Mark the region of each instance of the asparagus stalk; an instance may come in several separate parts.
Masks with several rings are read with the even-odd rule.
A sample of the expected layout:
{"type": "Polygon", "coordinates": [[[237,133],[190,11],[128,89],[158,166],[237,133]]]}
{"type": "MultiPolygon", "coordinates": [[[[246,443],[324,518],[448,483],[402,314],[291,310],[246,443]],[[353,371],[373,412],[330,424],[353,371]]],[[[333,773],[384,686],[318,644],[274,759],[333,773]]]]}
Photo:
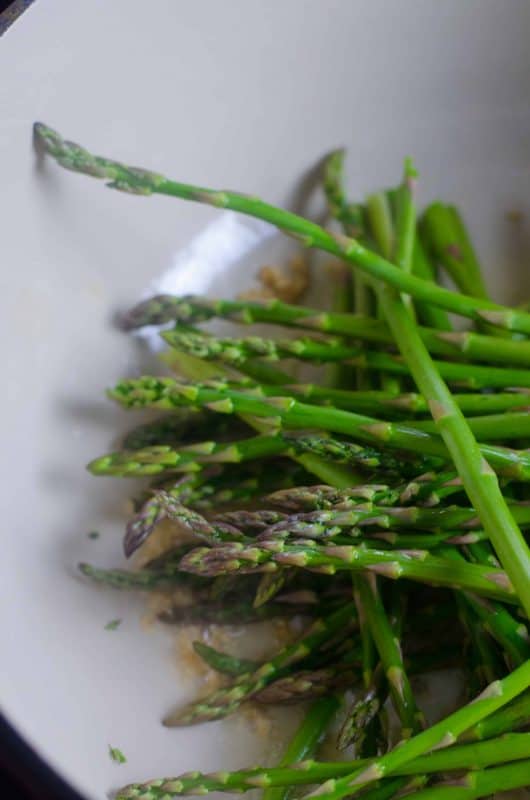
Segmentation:
{"type": "Polygon", "coordinates": [[[392,579],[406,578],[412,580],[441,586],[458,587],[504,602],[518,604],[518,599],[504,572],[488,567],[468,563],[456,564],[446,558],[437,557],[423,550],[390,551],[336,544],[326,546],[318,545],[310,540],[301,540],[288,543],[281,540],[273,540],[247,545],[239,542],[225,543],[212,548],[198,548],[185,556],[178,564],[179,569],[207,577],[237,572],[245,574],[273,571],[280,566],[291,566],[330,575],[342,570],[354,572],[361,570],[383,575],[392,579]]]}
{"type": "MultiPolygon", "coordinates": [[[[394,253],[396,245],[396,234],[392,212],[390,197],[390,192],[381,191],[366,197],[366,215],[368,224],[371,228],[372,238],[378,252],[387,259],[394,260],[394,253]]],[[[381,388],[386,391],[400,392],[401,385],[399,377],[383,371],[380,376],[381,388]]],[[[383,320],[383,315],[378,298],[376,296],[376,311],[378,319],[383,320]]]]}
{"type": "Polygon", "coordinates": [[[530,551],[514,519],[500,490],[496,475],[479,448],[463,415],[454,402],[450,393],[434,366],[426,349],[416,332],[412,321],[401,301],[394,291],[385,289],[380,293],[388,322],[394,332],[398,344],[410,367],[415,380],[423,394],[430,398],[431,412],[439,430],[448,448],[469,497],[497,553],[519,596],[527,615],[530,616],[530,551]]]}
{"type": "MultiPolygon", "coordinates": [[[[217,412],[230,414],[235,413],[258,418],[266,423],[274,433],[283,427],[304,429],[317,427],[323,430],[348,435],[363,441],[448,459],[448,450],[439,438],[399,423],[381,421],[367,416],[332,408],[313,406],[299,402],[290,397],[267,397],[231,390],[222,382],[205,385],[181,384],[169,378],[142,377],[144,378],[119,381],[114,389],[109,391],[109,396],[126,408],[153,408],[206,407],[217,412]]],[[[483,444],[479,448],[482,454],[501,475],[524,480],[530,478],[530,456],[524,452],[483,444]]]]}
{"type": "MultiPolygon", "coordinates": [[[[428,404],[420,394],[411,392],[398,394],[381,390],[353,391],[321,386],[317,384],[301,384],[297,383],[285,387],[295,398],[333,406],[337,408],[363,413],[376,414],[386,417],[401,417],[412,414],[416,415],[429,413],[428,404]]],[[[476,416],[529,408],[530,396],[521,390],[491,393],[475,393],[453,394],[454,400],[464,413],[476,416]]],[[[261,386],[265,394],[279,393],[277,388],[261,386]]]]}
{"type": "MultiPolygon", "coordinates": [[[[286,358],[292,358],[317,363],[339,362],[343,364],[361,365],[366,368],[401,375],[409,375],[409,370],[401,356],[364,350],[344,344],[339,340],[296,339],[276,340],[253,337],[241,339],[223,339],[187,331],[172,330],[163,332],[162,337],[173,347],[201,359],[219,361],[237,368],[257,357],[275,361],[286,358]]],[[[530,387],[529,370],[437,361],[435,366],[442,377],[460,386],[473,389],[490,388],[530,387]]]]}
{"type": "Polygon", "coordinates": [[[471,594],[465,594],[466,600],[482,623],[485,629],[498,643],[507,655],[510,663],[514,665],[519,665],[530,658],[530,638],[526,625],[514,618],[502,604],[490,602],[471,594]]]}
{"type": "MultiPolygon", "coordinates": [[[[467,422],[471,430],[478,440],[485,441],[520,439],[528,437],[530,433],[530,415],[526,412],[507,412],[503,414],[486,415],[478,417],[467,417],[467,422]]],[[[418,421],[414,420],[408,424],[416,429],[432,432],[436,432],[436,424],[432,421],[418,421]]]]}
{"type": "MultiPolygon", "coordinates": [[[[276,299],[261,301],[216,300],[195,296],[185,296],[159,295],[144,301],[124,315],[122,324],[128,329],[172,321],[188,324],[194,324],[218,317],[242,324],[266,323],[352,337],[375,343],[394,345],[394,340],[386,322],[363,315],[314,309],[302,306],[290,305],[276,299]]],[[[504,340],[471,331],[454,332],[450,329],[418,326],[419,333],[431,354],[447,356],[465,356],[471,360],[529,365],[529,343],[522,340],[504,340]]]]}
{"type": "Polygon", "coordinates": [[[488,298],[476,258],[471,262],[464,260],[457,233],[454,227],[454,218],[450,209],[437,201],[427,208],[422,217],[422,232],[436,260],[443,265],[460,290],[475,297],[488,298]]]}
{"type": "MultiPolygon", "coordinates": [[[[306,785],[346,775],[370,763],[369,759],[352,761],[322,762],[308,760],[266,768],[258,767],[231,772],[189,773],[173,778],[168,778],[125,787],[118,793],[117,800],[161,800],[182,795],[203,794],[215,791],[226,792],[242,792],[264,787],[270,787],[306,785]]],[[[528,759],[530,752],[530,734],[507,734],[497,739],[469,744],[457,744],[451,747],[419,756],[394,770],[396,775],[414,775],[418,773],[442,773],[468,769],[471,764],[476,769],[486,768],[510,759],[511,763],[528,759]]]]}
{"type": "Polygon", "coordinates": [[[326,251],[353,264],[365,274],[416,298],[474,320],[485,320],[500,327],[530,334],[530,314],[451,291],[404,271],[362,245],[353,238],[333,234],[300,216],[268,204],[257,198],[232,192],[214,190],[172,181],[159,174],[135,167],[129,167],[119,162],[93,155],[79,145],[63,139],[57,132],[38,121],[33,127],[36,142],[63,167],[73,171],[108,180],[108,187],[129,193],[140,195],[163,194],[239,212],[267,221],[300,240],[304,245],[326,251]]]}
{"type": "Polygon", "coordinates": [[[377,587],[377,579],[375,575],[371,574],[365,576],[359,575],[356,582],[363,611],[367,618],[369,629],[373,637],[386,676],[389,684],[391,696],[402,727],[402,738],[407,738],[418,729],[422,721],[422,717],[417,707],[403,661],[399,640],[395,638],[377,587]]]}
{"type": "Polygon", "coordinates": [[[502,664],[494,643],[481,625],[477,624],[477,620],[468,604],[460,593],[456,593],[455,601],[457,605],[459,618],[467,634],[468,640],[466,651],[466,667],[467,678],[465,690],[468,700],[478,694],[490,683],[503,674],[502,664]]]}
{"type": "Polygon", "coordinates": [[[124,477],[150,476],[171,471],[198,471],[200,463],[235,463],[283,454],[288,450],[289,444],[280,437],[265,435],[233,442],[223,443],[208,441],[183,446],[177,449],[170,445],[155,445],[132,451],[120,451],[104,455],[90,462],[87,468],[95,475],[110,475],[124,477]]]}
{"type": "MultiPolygon", "coordinates": [[[[324,189],[331,216],[340,222],[345,233],[349,235],[362,236],[365,228],[364,222],[365,210],[360,205],[348,203],[345,196],[343,169],[344,151],[339,150],[330,154],[324,165],[324,189]]],[[[364,277],[358,273],[354,273],[351,278],[353,286],[353,307],[356,312],[366,315],[370,315],[374,302],[373,292],[364,277]]],[[[370,385],[370,378],[362,368],[355,369],[357,389],[366,388],[370,385]]],[[[333,310],[346,310],[335,308],[333,310]]]]}
{"type": "MultiPolygon", "coordinates": [[[[416,301],[415,306],[417,310],[420,321],[429,327],[442,331],[451,331],[452,327],[447,312],[442,309],[425,302],[416,301]]],[[[436,283],[436,271],[425,251],[419,234],[416,232],[414,244],[413,255],[412,272],[419,277],[436,283]]]]}

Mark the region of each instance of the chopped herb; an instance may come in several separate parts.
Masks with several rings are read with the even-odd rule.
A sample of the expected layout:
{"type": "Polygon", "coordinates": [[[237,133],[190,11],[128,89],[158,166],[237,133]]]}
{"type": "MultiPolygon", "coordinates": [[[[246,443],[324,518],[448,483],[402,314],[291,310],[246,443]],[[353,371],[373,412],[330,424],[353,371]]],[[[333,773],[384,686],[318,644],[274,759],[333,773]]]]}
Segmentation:
{"type": "Polygon", "coordinates": [[[104,629],[107,630],[116,630],[121,624],[122,620],[120,619],[113,619],[106,624],[104,629]]]}
{"type": "Polygon", "coordinates": [[[122,764],[127,762],[127,759],[119,748],[115,748],[109,745],[109,756],[115,763],[122,764]]]}

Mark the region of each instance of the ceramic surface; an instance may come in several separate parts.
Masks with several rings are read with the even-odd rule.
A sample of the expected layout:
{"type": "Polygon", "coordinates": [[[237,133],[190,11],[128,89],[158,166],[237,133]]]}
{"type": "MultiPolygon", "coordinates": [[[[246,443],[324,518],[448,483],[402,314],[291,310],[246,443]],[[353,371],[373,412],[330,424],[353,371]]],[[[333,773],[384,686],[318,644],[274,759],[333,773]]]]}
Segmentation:
{"type": "MultiPolygon", "coordinates": [[[[4,547],[0,564],[2,653],[1,702],[10,722],[87,798],[95,800],[126,781],[193,768],[237,767],[258,760],[269,747],[241,718],[187,730],[167,731],[158,722],[168,706],[189,697],[194,688],[175,661],[173,640],[165,630],[141,630],[142,599],[94,589],[76,577],[75,563],[83,559],[106,565],[121,563],[120,540],[124,500],[131,484],[93,479],[83,469],[88,459],[108,449],[117,433],[133,420],[104,400],[103,390],[119,376],[137,374],[143,367],[136,342],[113,329],[112,313],[134,301],[219,212],[165,198],[138,198],[106,190],[100,183],[36,160],[31,143],[31,123],[39,118],[95,151],[196,183],[257,193],[274,202],[296,205],[312,168],[327,150],[342,144],[349,148],[348,180],[353,195],[398,181],[403,155],[413,155],[421,172],[421,200],[440,195],[463,206],[495,296],[512,301],[530,297],[527,222],[516,228],[505,217],[507,210],[529,211],[530,194],[530,4],[521,1],[351,0],[150,0],[36,0],[0,41],[1,308],[2,376],[2,504],[4,547]],[[107,756],[108,744],[123,749],[129,763],[117,767],[107,756]],[[103,630],[108,619],[124,619],[117,632],[103,630]],[[93,528],[102,532],[97,542],[86,537],[93,528]]],[[[240,289],[268,250],[216,277],[210,290],[227,296],[240,289]]]]}

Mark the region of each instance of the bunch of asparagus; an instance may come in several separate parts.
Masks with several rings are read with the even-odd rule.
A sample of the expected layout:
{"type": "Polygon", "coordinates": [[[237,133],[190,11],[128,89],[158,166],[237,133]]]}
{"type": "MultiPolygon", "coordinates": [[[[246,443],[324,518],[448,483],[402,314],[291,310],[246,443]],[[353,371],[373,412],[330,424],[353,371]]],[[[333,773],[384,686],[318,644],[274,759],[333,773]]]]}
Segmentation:
{"type": "Polygon", "coordinates": [[[249,701],[264,704],[311,701],[306,715],[277,767],[205,774],[197,772],[125,787],[117,797],[161,800],[185,794],[264,789],[265,800],[284,800],[296,785],[314,786],[310,796],[333,800],[360,793],[371,800],[413,794],[422,800],[466,800],[530,785],[530,709],[530,552],[526,537],[530,524],[530,369],[530,313],[497,305],[488,298],[479,262],[458,210],[436,202],[418,217],[415,205],[416,170],[407,158],[401,185],[352,203],[345,194],[342,151],[328,156],[322,182],[330,217],[329,228],[246,195],[191,186],[95,155],[37,122],[36,142],[65,168],[107,180],[109,187],[137,195],[164,194],[234,210],[272,223],[304,245],[331,253],[352,269],[337,285],[332,310],[313,309],[273,300],[259,302],[164,296],[145,301],[123,316],[124,329],[174,322],[162,335],[169,347],[172,375],[120,381],[108,395],[126,409],[160,409],[160,418],[136,427],[124,438],[122,450],[99,457],[88,466],[94,474],[152,478],[125,530],[124,551],[129,557],[145,544],[163,518],[174,521],[180,534],[168,551],[136,570],[101,569],[83,563],[80,570],[95,581],[122,589],[150,591],[186,587],[191,602],[170,607],[160,615],[164,622],[242,623],[280,617],[307,619],[304,635],[259,664],[195,643],[200,658],[226,678],[220,689],[165,718],[168,727],[224,718],[249,701]],[[465,674],[468,703],[428,728],[414,692],[414,675],[457,666],[465,674]],[[298,330],[297,338],[251,336],[219,338],[197,326],[216,318],[246,326],[261,323],[298,330]],[[329,763],[312,758],[341,707],[342,723],[337,744],[351,759],[329,763]],[[293,361],[325,365],[322,379],[308,385],[292,377],[293,361]],[[469,330],[454,331],[448,311],[472,320],[469,330]],[[456,288],[447,290],[437,280],[445,272],[456,288]],[[354,702],[345,710],[344,696],[353,690],[354,702]],[[392,708],[399,731],[389,722],[392,708]]]}

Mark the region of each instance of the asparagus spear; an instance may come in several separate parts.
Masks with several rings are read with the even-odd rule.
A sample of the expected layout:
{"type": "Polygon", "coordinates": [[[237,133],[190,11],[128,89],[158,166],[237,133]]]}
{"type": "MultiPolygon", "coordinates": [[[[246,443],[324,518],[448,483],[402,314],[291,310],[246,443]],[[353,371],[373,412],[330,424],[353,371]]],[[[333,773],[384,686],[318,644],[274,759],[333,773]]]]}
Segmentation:
{"type": "Polygon", "coordinates": [[[199,442],[176,449],[169,445],[155,445],[132,451],[125,450],[104,455],[90,462],[87,468],[94,474],[133,477],[156,474],[171,471],[198,471],[201,463],[218,463],[223,462],[234,463],[282,454],[288,450],[289,444],[280,437],[264,435],[233,442],[219,443],[212,441],[199,442]]]}
{"type": "MultiPolygon", "coordinates": [[[[324,190],[331,215],[340,222],[345,233],[349,235],[362,236],[365,232],[365,221],[366,211],[358,204],[348,203],[345,196],[343,171],[344,151],[339,150],[330,154],[324,165],[324,190]]],[[[353,288],[353,307],[356,312],[369,315],[374,304],[373,293],[366,280],[358,273],[354,273],[351,277],[353,288]]],[[[362,368],[355,369],[356,384],[357,389],[370,387],[370,378],[362,368]]],[[[332,309],[342,311],[347,309],[332,309]]]]}
{"type": "Polygon", "coordinates": [[[528,630],[525,624],[516,620],[504,606],[498,603],[493,603],[482,598],[466,593],[465,598],[483,624],[486,631],[490,633],[503,649],[512,664],[518,665],[530,658],[530,642],[528,630]]]}
{"type": "Polygon", "coordinates": [[[363,610],[366,617],[389,684],[391,696],[402,726],[402,737],[407,738],[418,729],[422,722],[422,717],[417,707],[403,662],[399,641],[395,638],[379,593],[376,576],[372,574],[367,576],[359,575],[356,582],[363,610]]]}
{"type": "Polygon", "coordinates": [[[457,212],[444,204],[437,202],[430,205],[425,211],[422,217],[422,231],[434,256],[444,267],[451,276],[460,290],[476,297],[487,298],[487,292],[482,278],[481,271],[467,236],[465,241],[467,245],[465,255],[462,249],[461,235],[465,232],[460,218],[456,216],[457,212]],[[454,226],[458,221],[458,227],[454,226]]]}
{"type": "Polygon", "coordinates": [[[406,483],[401,483],[394,487],[384,484],[366,484],[339,490],[325,485],[305,486],[298,486],[280,490],[270,494],[263,499],[285,510],[293,512],[305,512],[322,509],[349,509],[367,501],[382,506],[389,506],[410,504],[412,500],[427,506],[437,506],[442,499],[462,491],[461,480],[452,472],[431,473],[427,472],[406,483]]]}
{"type": "MultiPolygon", "coordinates": [[[[486,415],[478,417],[467,417],[468,425],[479,441],[489,441],[527,438],[530,433],[530,415],[526,412],[507,412],[503,414],[486,415]]],[[[408,423],[419,430],[436,431],[436,423],[429,421],[414,421],[408,423]]]]}
{"type": "MultiPolygon", "coordinates": [[[[365,503],[359,506],[344,510],[329,509],[289,515],[269,526],[259,535],[266,540],[285,535],[296,535],[311,538],[326,537],[328,531],[334,528],[352,528],[372,525],[384,529],[397,527],[416,528],[426,530],[457,529],[462,527],[466,529],[481,528],[475,509],[453,505],[428,508],[417,506],[379,506],[372,503],[365,503]]],[[[513,503],[509,507],[514,519],[527,528],[530,524],[530,504],[524,503],[519,504],[513,503]]],[[[253,512],[242,512],[242,517],[252,517],[253,512]]]]}
{"type": "MultiPolygon", "coordinates": [[[[296,428],[318,427],[326,431],[345,434],[366,442],[447,458],[448,452],[445,446],[437,437],[399,423],[382,421],[370,417],[332,408],[311,406],[287,397],[262,397],[232,390],[223,382],[205,385],[192,385],[179,383],[169,378],[144,377],[139,379],[120,381],[108,395],[126,408],[172,408],[205,406],[220,413],[238,413],[264,420],[271,429],[276,432],[283,427],[296,428]]],[[[501,475],[524,480],[530,478],[530,457],[523,451],[517,451],[491,445],[481,444],[480,449],[482,454],[501,475]]]]}
{"type": "Polygon", "coordinates": [[[349,203],[345,194],[343,170],[345,154],[344,150],[339,149],[330,153],[326,159],[323,172],[323,187],[331,216],[341,223],[351,235],[358,235],[361,229],[360,206],[354,203],[349,203]]]}
{"type": "Polygon", "coordinates": [[[243,574],[265,571],[272,571],[280,566],[292,566],[329,575],[341,570],[357,571],[365,570],[394,579],[402,578],[444,586],[457,587],[505,602],[517,604],[518,599],[504,572],[488,567],[467,563],[457,564],[421,550],[387,551],[349,545],[321,546],[310,540],[301,540],[288,543],[278,540],[248,545],[236,542],[220,544],[213,548],[198,548],[185,556],[178,565],[181,570],[208,577],[235,572],[243,574]]]}
{"type": "MultiPolygon", "coordinates": [[[[358,768],[370,763],[369,759],[351,761],[323,762],[309,760],[267,768],[259,767],[231,772],[189,773],[173,778],[162,779],[141,784],[133,784],[120,790],[117,800],[128,800],[133,797],[142,800],[160,800],[187,794],[203,794],[215,791],[226,792],[242,792],[264,787],[307,785],[328,779],[346,775],[358,768]]],[[[497,739],[471,744],[457,744],[451,747],[422,755],[397,768],[394,774],[411,775],[424,772],[431,773],[442,773],[465,769],[472,765],[476,769],[486,768],[510,759],[512,768],[518,760],[525,761],[530,755],[530,734],[507,734],[497,739]]]]}
{"type": "MultiPolygon", "coordinates": [[[[375,249],[387,259],[393,260],[396,243],[396,235],[390,200],[389,192],[380,191],[368,196],[366,200],[366,210],[367,224],[370,228],[375,249]]],[[[400,378],[384,371],[380,375],[381,388],[386,391],[400,392],[401,387],[400,378]]],[[[377,317],[382,320],[384,316],[377,295],[375,301],[377,317]]]]}
{"type": "Polygon", "coordinates": [[[93,155],[79,145],[63,139],[57,132],[38,121],[33,127],[37,143],[62,166],[73,171],[108,180],[109,188],[140,195],[163,194],[232,210],[265,220],[298,239],[305,245],[326,251],[353,264],[365,274],[411,296],[472,319],[485,320],[500,327],[530,334],[530,314],[451,291],[402,270],[350,237],[332,234],[316,224],[297,215],[266,203],[257,198],[232,192],[213,190],[172,181],[159,174],[135,167],[129,167],[119,162],[93,155]]]}
{"type": "MultiPolygon", "coordinates": [[[[162,337],[173,347],[201,359],[218,361],[238,368],[256,357],[274,361],[286,358],[293,358],[317,363],[338,362],[401,375],[409,375],[409,369],[401,356],[364,350],[347,345],[338,340],[296,339],[276,340],[259,337],[249,337],[242,339],[223,339],[187,331],[172,330],[163,332],[162,337]]],[[[530,387],[529,370],[521,369],[436,361],[435,366],[442,377],[460,386],[474,389],[491,388],[530,387]]]]}
{"type": "MultiPolygon", "coordinates": [[[[451,331],[452,327],[447,312],[442,309],[425,302],[416,301],[415,305],[420,321],[429,327],[442,331],[451,331]]],[[[436,283],[436,271],[427,254],[423,246],[419,233],[416,232],[414,244],[412,270],[414,274],[426,280],[436,283]]]]}
{"type": "Polygon", "coordinates": [[[448,448],[469,497],[501,561],[515,587],[527,615],[530,616],[530,551],[512,515],[500,490],[496,475],[479,448],[463,415],[454,402],[450,393],[442,379],[436,371],[428,353],[416,332],[412,320],[394,290],[381,290],[383,305],[387,319],[396,337],[397,342],[409,365],[420,391],[430,398],[431,412],[441,435],[448,448]]]}
{"type": "MultiPolygon", "coordinates": [[[[350,337],[374,343],[394,345],[394,340],[386,322],[358,314],[327,311],[287,304],[275,299],[263,301],[247,301],[212,299],[194,296],[184,296],[160,295],[143,302],[131,310],[124,318],[124,326],[131,329],[145,325],[173,321],[184,323],[197,323],[218,317],[242,324],[251,324],[261,322],[350,337]]],[[[501,339],[472,331],[455,331],[417,326],[420,336],[432,354],[453,357],[465,357],[471,360],[526,366],[530,363],[530,342],[523,340],[501,339]]]]}

